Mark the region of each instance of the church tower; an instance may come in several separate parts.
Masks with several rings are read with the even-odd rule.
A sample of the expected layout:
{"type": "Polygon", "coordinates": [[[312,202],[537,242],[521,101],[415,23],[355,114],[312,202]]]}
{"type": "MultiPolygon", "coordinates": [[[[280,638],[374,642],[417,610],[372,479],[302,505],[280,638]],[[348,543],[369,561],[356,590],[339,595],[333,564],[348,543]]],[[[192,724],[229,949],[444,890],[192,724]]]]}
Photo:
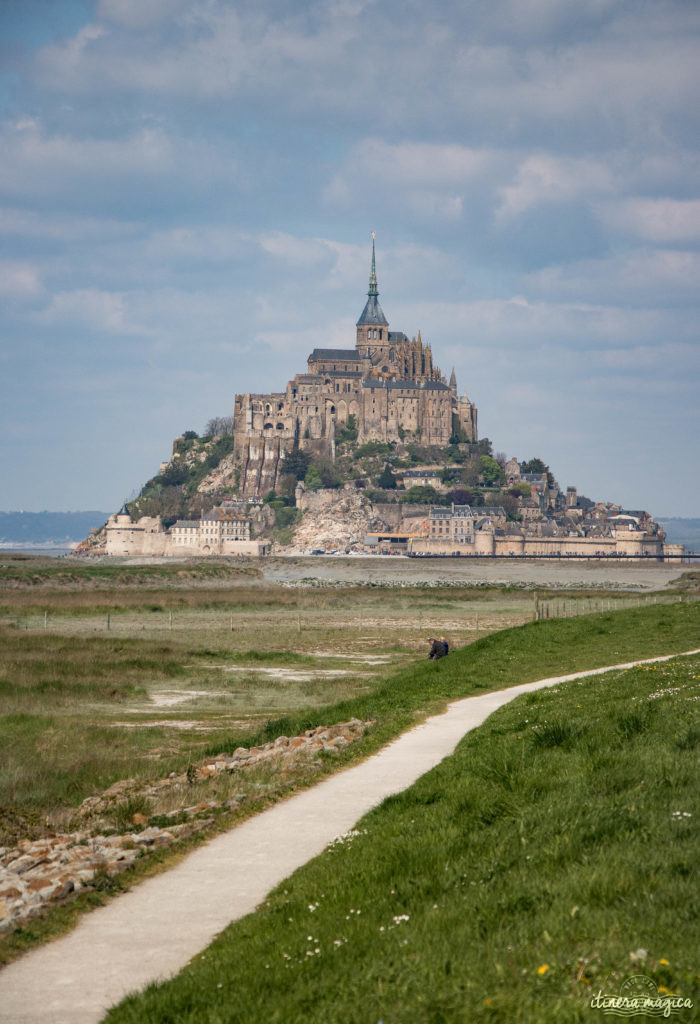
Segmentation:
{"type": "Polygon", "coordinates": [[[356,347],[363,356],[369,347],[370,351],[378,349],[389,349],[389,337],[388,322],[378,300],[378,289],[375,260],[375,233],[372,231],[372,255],[369,282],[368,298],[362,313],[357,322],[357,332],[356,347]]]}

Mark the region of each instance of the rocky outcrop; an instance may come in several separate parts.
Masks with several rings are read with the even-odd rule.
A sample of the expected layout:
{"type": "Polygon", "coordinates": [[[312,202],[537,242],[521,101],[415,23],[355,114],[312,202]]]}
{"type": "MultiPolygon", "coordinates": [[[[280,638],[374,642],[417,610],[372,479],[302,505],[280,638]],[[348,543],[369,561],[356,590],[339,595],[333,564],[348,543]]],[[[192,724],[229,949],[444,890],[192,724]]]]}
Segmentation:
{"type": "Polygon", "coordinates": [[[296,529],[291,551],[302,552],[315,549],[332,550],[358,547],[362,545],[366,533],[376,527],[378,522],[372,504],[362,492],[354,489],[335,490],[303,491],[299,489],[297,493],[297,506],[303,511],[303,519],[296,529]]]}
{"type": "Polygon", "coordinates": [[[196,783],[226,772],[239,772],[264,763],[279,763],[283,767],[323,751],[338,753],[363,734],[372,723],[353,719],[329,727],[321,726],[294,737],[282,736],[259,747],[240,747],[231,753],[223,752],[182,773],[144,785],[135,779],[120,780],[99,796],[86,798],[76,813],[82,827],[74,831],[37,840],[22,840],[14,847],[0,848],[0,931],[5,931],[29,919],[47,905],[64,899],[86,888],[94,888],[133,865],[136,860],[154,850],[169,846],[212,825],[217,814],[235,809],[264,795],[238,795],[226,801],[205,800],[159,815],[134,814],[122,831],[108,827],[110,814],[127,801],[140,797],[153,802],[175,790],[196,793],[196,783]]]}

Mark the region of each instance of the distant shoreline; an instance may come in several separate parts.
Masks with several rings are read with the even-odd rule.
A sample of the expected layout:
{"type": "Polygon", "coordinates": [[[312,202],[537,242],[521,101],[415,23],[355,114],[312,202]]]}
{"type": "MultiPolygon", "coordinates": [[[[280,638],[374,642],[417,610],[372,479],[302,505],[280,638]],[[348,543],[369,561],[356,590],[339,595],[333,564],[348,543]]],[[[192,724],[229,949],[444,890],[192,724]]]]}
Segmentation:
{"type": "Polygon", "coordinates": [[[44,545],[40,545],[24,543],[0,542],[0,555],[4,553],[9,554],[15,553],[29,556],[32,555],[50,557],[59,557],[73,553],[79,541],[73,541],[70,546],[48,543],[44,545]]]}

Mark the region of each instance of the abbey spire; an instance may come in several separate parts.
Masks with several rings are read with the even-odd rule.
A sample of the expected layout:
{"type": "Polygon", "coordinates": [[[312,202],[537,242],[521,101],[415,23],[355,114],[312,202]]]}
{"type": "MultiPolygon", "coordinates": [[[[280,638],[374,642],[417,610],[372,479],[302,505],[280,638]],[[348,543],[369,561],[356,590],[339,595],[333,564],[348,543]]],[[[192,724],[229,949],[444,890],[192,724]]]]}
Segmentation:
{"type": "Polygon", "coordinates": [[[362,313],[357,322],[357,347],[381,343],[386,344],[388,337],[388,322],[378,300],[378,285],[376,271],[375,246],[375,233],[372,231],[372,254],[369,281],[368,298],[362,313]]]}

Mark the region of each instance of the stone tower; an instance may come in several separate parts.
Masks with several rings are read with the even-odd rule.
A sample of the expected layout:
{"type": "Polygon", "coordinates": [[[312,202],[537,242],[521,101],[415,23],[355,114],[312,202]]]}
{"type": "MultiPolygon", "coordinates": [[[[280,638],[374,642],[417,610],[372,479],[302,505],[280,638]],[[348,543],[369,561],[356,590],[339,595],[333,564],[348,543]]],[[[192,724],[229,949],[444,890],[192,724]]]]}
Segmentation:
{"type": "Polygon", "coordinates": [[[368,347],[377,350],[389,349],[389,324],[381,307],[378,300],[378,288],[375,259],[375,233],[372,231],[372,250],[371,267],[369,281],[368,298],[362,313],[357,322],[356,348],[361,355],[365,354],[368,347]]]}

